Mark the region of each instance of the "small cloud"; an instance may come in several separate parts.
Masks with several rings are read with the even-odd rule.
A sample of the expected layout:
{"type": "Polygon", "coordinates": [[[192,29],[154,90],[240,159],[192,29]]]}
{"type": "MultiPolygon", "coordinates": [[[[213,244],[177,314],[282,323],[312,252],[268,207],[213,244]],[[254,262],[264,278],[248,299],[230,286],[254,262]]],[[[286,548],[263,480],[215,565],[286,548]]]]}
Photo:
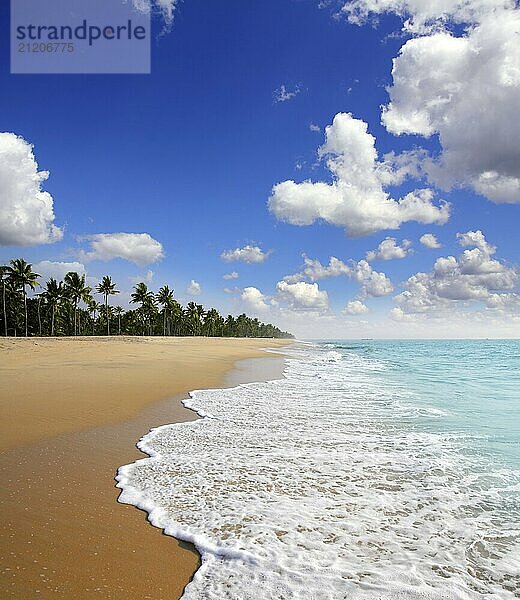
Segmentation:
{"type": "Polygon", "coordinates": [[[221,259],[227,262],[240,261],[248,264],[264,262],[268,257],[272,251],[265,252],[258,246],[247,245],[243,247],[225,251],[221,255],[221,259]]]}
{"type": "Polygon", "coordinates": [[[309,126],[309,128],[311,132],[315,132],[317,133],[321,132],[321,130],[320,126],[313,123],[310,123],[309,126]]]}
{"type": "Polygon", "coordinates": [[[293,283],[289,283],[282,280],[277,283],[277,290],[281,299],[288,303],[291,309],[298,311],[326,311],[329,306],[328,295],[326,291],[320,290],[317,283],[308,283],[301,281],[293,283]]]}
{"type": "Polygon", "coordinates": [[[192,279],[188,285],[186,289],[186,293],[191,296],[198,296],[200,295],[202,290],[201,287],[200,283],[192,279]]]}
{"type": "Polygon", "coordinates": [[[376,250],[368,251],[366,255],[366,261],[379,260],[388,260],[405,258],[410,253],[411,241],[404,238],[400,246],[396,243],[396,239],[392,237],[387,237],[381,242],[376,250]]]}
{"type": "Polygon", "coordinates": [[[86,261],[94,260],[109,261],[116,258],[124,259],[139,266],[143,266],[157,261],[164,257],[164,252],[162,244],[153,238],[147,233],[102,233],[80,237],[77,237],[78,241],[89,241],[92,249],[88,252],[80,251],[80,257],[86,261]]]}
{"type": "Polygon", "coordinates": [[[368,307],[362,302],[358,300],[353,300],[355,301],[348,302],[346,306],[343,311],[344,314],[349,315],[356,315],[363,314],[368,312],[368,307]]]}
{"type": "Polygon", "coordinates": [[[279,88],[274,91],[274,103],[286,102],[291,100],[298,95],[301,91],[301,87],[298,83],[292,91],[287,88],[283,83],[279,88]]]}
{"type": "Polygon", "coordinates": [[[153,281],[154,275],[154,271],[150,270],[146,270],[148,271],[143,275],[141,275],[133,276],[129,277],[130,282],[135,285],[141,282],[143,282],[149,284],[153,281]]]}
{"type": "Polygon", "coordinates": [[[427,234],[422,235],[419,240],[421,244],[428,248],[433,249],[437,249],[442,247],[442,246],[437,239],[435,235],[430,233],[425,233],[427,234]]]}
{"type": "Polygon", "coordinates": [[[223,279],[228,280],[234,280],[239,278],[239,273],[235,271],[231,272],[224,275],[223,274],[223,279]]]}

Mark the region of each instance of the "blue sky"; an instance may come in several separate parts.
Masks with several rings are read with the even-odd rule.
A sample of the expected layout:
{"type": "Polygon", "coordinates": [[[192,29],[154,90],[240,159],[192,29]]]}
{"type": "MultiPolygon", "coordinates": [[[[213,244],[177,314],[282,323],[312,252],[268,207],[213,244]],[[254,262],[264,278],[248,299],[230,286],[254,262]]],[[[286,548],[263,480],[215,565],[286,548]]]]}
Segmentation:
{"type": "MultiPolygon", "coordinates": [[[[349,337],[400,335],[448,335],[456,311],[459,335],[471,335],[471,329],[486,336],[518,334],[517,303],[518,201],[476,194],[470,175],[460,187],[448,190],[443,175],[415,178],[384,188],[396,200],[415,189],[432,188],[436,207],[444,199],[452,205],[446,224],[405,221],[396,229],[383,229],[358,237],[346,237],[344,227],[320,219],[308,226],[295,226],[266,207],[273,186],[286,180],[332,183],[325,159],[318,160],[317,148],[325,142],[324,127],[331,124],[336,113],[350,113],[354,119],[367,123],[381,160],[386,152],[398,153],[420,147],[435,161],[450,133],[443,130],[430,136],[392,133],[381,122],[382,106],[388,104],[393,60],[408,41],[433,39],[435,32],[402,31],[402,14],[377,14],[378,22],[355,23],[336,15],[341,3],[331,2],[320,8],[318,0],[231,0],[221,3],[186,0],[177,6],[171,32],[159,36],[162,25],[156,18],[151,75],[9,75],[7,36],[0,36],[0,132],[13,132],[31,145],[39,169],[51,172],[41,188],[53,196],[54,224],[63,229],[63,238],[55,243],[22,245],[8,240],[0,249],[2,261],[22,255],[33,263],[80,261],[91,279],[110,273],[127,299],[133,279],[153,270],[152,289],[169,282],[180,299],[187,301],[186,287],[192,279],[201,284],[200,303],[227,311],[248,310],[308,337],[329,337],[337,332],[349,337]],[[498,250],[486,256],[512,271],[506,285],[485,285],[488,294],[507,295],[508,310],[490,308],[487,295],[479,293],[429,300],[430,309],[417,313],[407,307],[403,314],[389,314],[409,277],[418,272],[431,272],[436,258],[459,255],[475,246],[461,246],[456,233],[479,230],[498,250]],[[298,279],[327,293],[327,305],[303,301],[295,288],[282,293],[276,286],[286,276],[302,272],[302,253],[326,265],[332,255],[345,262],[362,259],[388,236],[412,241],[405,258],[371,261],[373,270],[386,274],[394,290],[378,297],[360,294],[361,282],[352,276],[298,279]],[[86,236],[119,232],[146,233],[162,245],[165,257],[145,265],[118,258],[107,261],[86,258],[90,243],[86,236]],[[223,262],[221,252],[250,245],[273,251],[262,263],[223,262]],[[348,301],[360,300],[369,312],[347,315],[341,313],[348,301]],[[418,241],[424,233],[435,233],[443,248],[429,249],[418,241]],[[256,288],[262,295],[262,303],[251,304],[245,288],[256,288]],[[281,87],[295,95],[285,101],[275,101],[281,87]],[[223,274],[238,271],[239,279],[224,281],[223,274]],[[478,312],[478,328],[466,315],[478,312]]],[[[452,36],[470,41],[471,35],[454,12],[452,36]]],[[[494,101],[497,112],[518,93],[514,85],[494,101]]],[[[472,26],[490,27],[487,14],[473,16],[472,26]]],[[[499,137],[509,132],[490,117],[490,128],[499,137]]],[[[8,9],[1,4],[1,31],[8,31],[8,9]]],[[[493,157],[470,157],[463,164],[493,162],[493,157]]],[[[406,108],[405,90],[398,99],[406,108]]],[[[518,18],[518,9],[509,7],[510,14],[518,18]]],[[[301,285],[303,295],[313,290],[301,285]]],[[[469,113],[467,127],[474,126],[469,113]]]]}

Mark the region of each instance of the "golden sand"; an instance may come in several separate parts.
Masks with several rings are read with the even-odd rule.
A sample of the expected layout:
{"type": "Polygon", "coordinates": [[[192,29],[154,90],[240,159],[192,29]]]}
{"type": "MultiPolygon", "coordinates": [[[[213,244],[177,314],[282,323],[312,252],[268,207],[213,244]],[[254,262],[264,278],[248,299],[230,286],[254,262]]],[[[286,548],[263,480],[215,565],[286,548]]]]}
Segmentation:
{"type": "Polygon", "coordinates": [[[18,598],[69,598],[174,599],[179,597],[198,565],[199,557],[192,547],[165,536],[147,522],[145,513],[116,502],[119,490],[114,487],[114,476],[118,467],[143,456],[133,445],[150,428],[163,423],[192,419],[196,416],[179,403],[190,389],[221,386],[227,373],[239,359],[267,356],[260,348],[284,346],[288,341],[199,338],[122,338],[32,339],[9,339],[0,341],[0,441],[3,451],[0,461],[2,511],[0,596],[18,598]]]}

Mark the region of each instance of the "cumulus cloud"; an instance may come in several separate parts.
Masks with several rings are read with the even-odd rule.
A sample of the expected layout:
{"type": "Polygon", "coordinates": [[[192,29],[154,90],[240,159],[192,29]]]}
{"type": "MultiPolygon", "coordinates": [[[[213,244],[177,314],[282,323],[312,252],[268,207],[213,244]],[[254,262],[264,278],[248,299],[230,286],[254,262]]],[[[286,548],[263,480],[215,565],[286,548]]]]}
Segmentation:
{"type": "Polygon", "coordinates": [[[496,247],[488,243],[481,229],[476,231],[469,231],[465,233],[457,233],[457,239],[462,247],[475,247],[481,250],[483,254],[490,255],[494,254],[496,251],[496,247]]]}
{"type": "Polygon", "coordinates": [[[421,236],[419,240],[421,244],[428,248],[433,249],[437,249],[442,247],[437,238],[434,234],[430,233],[426,233],[421,236]]]}
{"type": "Polygon", "coordinates": [[[355,280],[360,286],[359,298],[382,296],[392,292],[394,288],[390,279],[382,272],[378,272],[374,270],[367,260],[362,260],[358,262],[351,260],[346,263],[334,257],[330,257],[328,265],[323,265],[319,260],[310,258],[304,255],[304,265],[301,271],[293,275],[286,276],[283,281],[290,284],[296,283],[304,279],[315,281],[331,277],[345,276],[355,280]]]}
{"type": "Polygon", "coordinates": [[[515,4],[514,0],[431,0],[427,2],[423,0],[349,0],[342,6],[342,12],[351,23],[361,25],[371,17],[387,13],[395,14],[404,19],[404,29],[409,32],[422,33],[437,29],[451,21],[455,23],[463,24],[476,23],[490,13],[500,9],[514,8],[515,4]]]}
{"type": "Polygon", "coordinates": [[[303,281],[292,283],[285,281],[281,281],[277,283],[277,290],[281,299],[288,303],[289,307],[293,310],[298,311],[323,311],[327,310],[329,305],[328,300],[328,295],[326,291],[319,289],[318,283],[308,283],[303,281]]]}
{"type": "Polygon", "coordinates": [[[64,232],[54,224],[53,197],[47,192],[42,190],[42,185],[49,175],[48,171],[38,171],[38,166],[33,151],[33,146],[21,137],[13,133],[0,133],[0,245],[11,245],[24,246],[53,243],[61,239],[64,232]]]}
{"type": "Polygon", "coordinates": [[[258,246],[247,245],[243,247],[225,251],[221,255],[221,259],[227,262],[241,261],[249,264],[256,263],[262,263],[267,259],[271,252],[272,251],[265,252],[258,246]]]}
{"type": "Polygon", "coordinates": [[[270,308],[266,301],[267,299],[262,292],[255,287],[247,287],[242,290],[240,297],[241,301],[251,310],[255,312],[264,312],[270,308]]]}
{"type": "Polygon", "coordinates": [[[347,303],[346,307],[343,309],[344,314],[352,315],[356,315],[363,314],[368,312],[368,307],[362,302],[358,300],[354,300],[347,303]]]}
{"type": "Polygon", "coordinates": [[[291,100],[298,95],[301,91],[301,85],[296,85],[294,89],[290,90],[283,84],[278,88],[276,89],[273,95],[275,103],[286,102],[291,100]]]}
{"type": "Polygon", "coordinates": [[[421,272],[412,275],[404,284],[405,290],[394,298],[399,307],[391,313],[393,318],[404,320],[406,315],[423,314],[444,314],[459,306],[465,306],[473,302],[481,302],[494,309],[504,308],[513,303],[516,296],[515,290],[520,280],[520,276],[516,269],[492,257],[496,251],[495,247],[488,243],[481,231],[469,231],[458,235],[460,245],[468,248],[459,257],[449,256],[437,259],[431,272],[427,273],[421,272]]]}
{"type": "Polygon", "coordinates": [[[228,280],[234,280],[239,278],[239,276],[238,272],[234,271],[223,275],[223,279],[228,280]]]}
{"type": "Polygon", "coordinates": [[[406,257],[410,253],[411,241],[406,239],[402,241],[401,245],[397,244],[396,239],[392,237],[387,237],[381,242],[376,250],[368,251],[366,255],[366,261],[379,260],[384,260],[401,259],[406,257]]]}
{"type": "Polygon", "coordinates": [[[47,281],[51,277],[59,281],[63,279],[68,272],[77,272],[80,276],[86,274],[86,270],[84,264],[75,261],[71,262],[52,261],[44,260],[33,265],[33,270],[37,273],[41,275],[41,281],[43,282],[47,281]]]}
{"type": "Polygon", "coordinates": [[[82,237],[78,239],[90,242],[91,250],[87,252],[81,252],[82,260],[98,260],[107,261],[117,258],[127,260],[141,266],[153,263],[163,258],[164,254],[162,244],[146,233],[102,233],[82,237]]]}
{"type": "Polygon", "coordinates": [[[309,130],[313,132],[317,132],[317,133],[321,132],[321,130],[320,126],[313,123],[310,123],[309,126],[309,130]]]}
{"type": "Polygon", "coordinates": [[[352,272],[352,269],[342,261],[335,257],[334,256],[330,257],[328,265],[323,265],[319,260],[310,258],[303,254],[304,262],[303,269],[298,273],[284,277],[284,281],[291,283],[295,283],[305,278],[314,281],[331,277],[335,277],[343,275],[349,276],[352,272]]]}
{"type": "Polygon", "coordinates": [[[361,286],[359,297],[363,299],[367,297],[380,297],[390,293],[394,290],[393,284],[384,272],[376,272],[366,260],[362,260],[354,264],[352,276],[361,286]]]}
{"type": "Polygon", "coordinates": [[[517,116],[520,99],[520,10],[514,2],[489,0],[462,2],[443,0],[433,2],[390,0],[371,0],[346,4],[346,12],[353,18],[356,14],[361,21],[368,13],[393,12],[408,19],[407,24],[424,34],[406,41],[393,63],[392,75],[393,83],[389,88],[390,102],[383,108],[382,123],[392,134],[416,134],[426,138],[437,136],[441,146],[440,156],[423,159],[422,167],[432,184],[447,190],[460,186],[467,186],[496,203],[520,203],[520,121],[517,116]],[[458,36],[443,26],[452,21],[469,24],[458,36]],[[429,22],[435,26],[424,29],[429,22]]]}
{"type": "Polygon", "coordinates": [[[345,228],[347,236],[361,236],[387,229],[398,229],[403,222],[413,221],[428,224],[443,224],[449,219],[449,205],[442,201],[438,206],[433,203],[434,193],[429,189],[418,189],[397,200],[391,198],[385,187],[399,183],[416,171],[414,164],[415,155],[399,160],[394,154],[380,161],[375,147],[375,139],[367,130],[367,124],[348,113],[339,113],[325,131],[326,142],[318,149],[319,157],[325,159],[333,179],[332,183],[306,181],[299,183],[290,180],[284,181],[274,186],[268,202],[269,210],[280,220],[299,226],[309,225],[319,220],[345,228]]]}
{"type": "Polygon", "coordinates": [[[200,283],[192,279],[188,285],[186,289],[186,293],[191,296],[198,296],[200,295],[202,291],[200,283]]]}

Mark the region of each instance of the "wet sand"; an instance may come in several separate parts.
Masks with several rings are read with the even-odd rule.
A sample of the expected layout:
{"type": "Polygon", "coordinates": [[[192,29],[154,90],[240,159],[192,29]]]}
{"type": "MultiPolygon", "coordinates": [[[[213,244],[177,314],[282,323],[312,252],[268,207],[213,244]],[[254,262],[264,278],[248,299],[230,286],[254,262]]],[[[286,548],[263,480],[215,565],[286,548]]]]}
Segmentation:
{"type": "Polygon", "coordinates": [[[0,459],[0,471],[3,485],[0,494],[4,516],[0,529],[0,596],[16,598],[127,598],[178,599],[199,564],[199,557],[192,547],[164,535],[146,521],[146,514],[133,507],[117,503],[118,490],[114,487],[114,476],[118,467],[143,456],[135,447],[135,442],[152,427],[165,423],[192,419],[196,416],[179,403],[191,389],[226,385],[278,376],[281,371],[280,360],[267,359],[259,349],[266,346],[279,347],[288,342],[265,340],[129,338],[69,340],[9,340],[0,342],[0,428],[3,453],[0,459]],[[262,356],[264,360],[242,360],[262,356]],[[237,368],[229,374],[237,360],[237,368]]]}

